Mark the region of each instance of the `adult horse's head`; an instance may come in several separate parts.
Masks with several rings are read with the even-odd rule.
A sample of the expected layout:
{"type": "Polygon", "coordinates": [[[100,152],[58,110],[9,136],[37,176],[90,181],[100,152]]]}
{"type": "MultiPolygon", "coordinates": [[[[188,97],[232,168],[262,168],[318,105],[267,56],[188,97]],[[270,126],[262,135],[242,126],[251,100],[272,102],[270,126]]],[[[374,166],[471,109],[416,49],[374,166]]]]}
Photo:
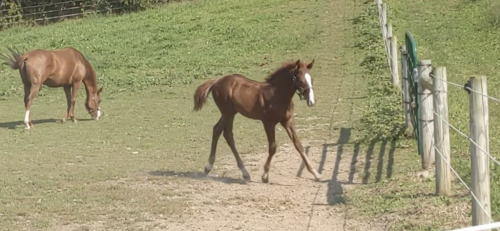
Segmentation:
{"type": "Polygon", "coordinates": [[[85,106],[87,110],[92,117],[92,119],[97,120],[99,119],[101,115],[100,106],[100,102],[101,102],[100,98],[100,94],[103,88],[101,87],[97,92],[91,93],[88,94],[85,104],[85,106]]]}
{"type": "Polygon", "coordinates": [[[293,82],[294,80],[295,89],[299,95],[300,98],[303,99],[305,98],[308,106],[312,106],[315,104],[315,100],[314,95],[312,84],[313,84],[313,80],[310,74],[309,75],[309,70],[312,69],[314,62],[314,58],[313,61],[307,65],[299,60],[297,60],[295,70],[294,68],[293,82]]]}

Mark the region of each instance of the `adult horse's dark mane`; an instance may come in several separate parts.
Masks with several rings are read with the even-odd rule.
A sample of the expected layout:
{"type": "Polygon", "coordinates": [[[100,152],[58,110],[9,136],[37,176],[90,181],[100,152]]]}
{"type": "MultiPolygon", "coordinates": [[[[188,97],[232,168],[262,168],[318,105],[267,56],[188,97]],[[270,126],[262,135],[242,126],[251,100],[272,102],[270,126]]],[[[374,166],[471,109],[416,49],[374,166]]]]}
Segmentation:
{"type": "Polygon", "coordinates": [[[283,76],[286,76],[289,71],[290,73],[290,70],[294,69],[296,64],[295,62],[285,62],[287,63],[283,63],[282,67],[279,68],[272,73],[267,77],[266,76],[265,80],[267,83],[271,83],[275,81],[277,79],[283,76]]]}

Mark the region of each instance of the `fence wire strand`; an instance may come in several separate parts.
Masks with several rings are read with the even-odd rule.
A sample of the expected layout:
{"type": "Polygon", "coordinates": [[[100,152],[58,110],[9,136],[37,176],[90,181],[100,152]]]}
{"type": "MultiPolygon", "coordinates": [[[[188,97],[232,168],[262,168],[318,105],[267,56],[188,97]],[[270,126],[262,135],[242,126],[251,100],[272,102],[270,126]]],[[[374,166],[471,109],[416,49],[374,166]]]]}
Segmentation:
{"type": "Polygon", "coordinates": [[[433,114],[439,118],[439,119],[445,123],[454,130],[458,133],[464,137],[477,147],[485,154],[497,164],[500,166],[500,162],[489,153],[482,148],[471,138],[452,125],[441,117],[434,111],[433,110],[433,114]]]}
{"type": "MultiPolygon", "coordinates": [[[[47,10],[46,11],[34,12],[26,14],[22,14],[23,17],[27,16],[38,15],[43,14],[56,12],[61,11],[65,11],[78,9],[82,9],[86,7],[91,7],[89,6],[80,5],[78,6],[73,6],[61,9],[47,10]]],[[[6,15],[8,16],[4,16],[1,18],[8,19],[19,17],[19,15],[6,15]]],[[[107,2],[107,3],[102,6],[107,6],[113,4],[122,2],[119,0],[117,1],[107,2]]],[[[58,3],[56,4],[51,4],[53,5],[57,5],[62,3],[58,3]]],[[[62,15],[58,17],[63,17],[67,15],[62,15]]],[[[24,8],[19,8],[22,9],[26,9],[24,8]]],[[[92,12],[94,11],[89,11],[92,12]]]]}
{"type": "MultiPolygon", "coordinates": [[[[452,167],[450,162],[446,159],[439,149],[435,146],[434,139],[435,138],[434,133],[431,132],[429,127],[427,123],[426,129],[427,127],[428,132],[433,134],[431,140],[431,144],[435,151],[437,152],[450,168],[457,178],[469,192],[473,198],[477,203],[484,213],[484,214],[488,215],[489,220],[490,218],[491,223],[495,223],[491,216],[492,215],[488,213],[484,207],[479,201],[479,200],[474,193],[470,188],[460,176],[456,170],[452,167]]],[[[439,118],[449,126],[452,127],[447,121],[438,116],[439,118]]],[[[438,114],[433,110],[432,112],[436,115],[438,114]]],[[[500,231],[500,228],[495,228],[499,231],[500,231]]]]}
{"type": "MultiPolygon", "coordinates": [[[[62,18],[66,18],[76,16],[92,14],[104,12],[108,11],[112,10],[111,11],[119,9],[121,9],[124,7],[113,7],[115,8],[111,8],[100,10],[93,11],[78,13],[70,14],[58,16],[49,17],[36,19],[32,21],[36,22],[54,19],[62,18]]],[[[3,25],[12,25],[22,23],[25,21],[17,21],[15,22],[7,23],[3,23],[3,25]]]]}
{"type": "Polygon", "coordinates": [[[436,76],[431,73],[430,76],[432,78],[434,78],[443,82],[445,82],[451,85],[461,88],[469,90],[471,92],[473,92],[480,95],[484,97],[486,97],[498,103],[500,103],[500,99],[487,95],[486,95],[471,88],[465,85],[466,86],[462,85],[456,83],[441,79],[442,78],[437,78],[436,76]]]}
{"type": "MultiPolygon", "coordinates": [[[[18,8],[16,8],[16,10],[29,9],[31,9],[39,7],[45,7],[50,6],[61,5],[65,4],[70,3],[82,2],[86,0],[71,0],[73,1],[69,1],[61,2],[51,3],[39,5],[29,6],[18,8]]],[[[2,13],[5,12],[12,10],[13,9],[5,9],[1,10],[2,13]]]]}

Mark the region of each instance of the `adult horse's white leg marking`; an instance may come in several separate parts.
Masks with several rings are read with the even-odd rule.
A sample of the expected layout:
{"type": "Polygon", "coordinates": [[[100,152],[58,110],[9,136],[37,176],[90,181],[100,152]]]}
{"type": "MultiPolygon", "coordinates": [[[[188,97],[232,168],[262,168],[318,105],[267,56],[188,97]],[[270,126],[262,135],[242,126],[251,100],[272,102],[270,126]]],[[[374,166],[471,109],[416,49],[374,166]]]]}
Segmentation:
{"type": "Polygon", "coordinates": [[[305,78],[309,88],[309,93],[307,102],[308,106],[313,106],[315,104],[314,95],[312,87],[312,82],[311,77],[308,72],[307,74],[306,72],[305,77],[305,78]]]}
{"type": "Polygon", "coordinates": [[[96,121],[97,120],[100,118],[101,115],[100,106],[97,111],[96,121]]]}
{"type": "Polygon", "coordinates": [[[30,110],[26,110],[25,115],[24,122],[26,126],[25,128],[28,129],[30,129],[29,120],[29,118],[30,110]]]}

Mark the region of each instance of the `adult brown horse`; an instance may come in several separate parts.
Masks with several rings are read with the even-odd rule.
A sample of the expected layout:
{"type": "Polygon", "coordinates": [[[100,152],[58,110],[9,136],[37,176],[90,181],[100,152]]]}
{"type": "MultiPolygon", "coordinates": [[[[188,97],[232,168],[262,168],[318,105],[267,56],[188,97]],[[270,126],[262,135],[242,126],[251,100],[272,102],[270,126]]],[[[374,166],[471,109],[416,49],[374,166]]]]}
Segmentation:
{"type": "Polygon", "coordinates": [[[240,74],[231,74],[215,80],[207,80],[196,89],[194,96],[194,110],[197,111],[201,109],[210,91],[217,106],[221,113],[221,117],[213,129],[212,144],[208,164],[205,168],[205,175],[210,172],[215,161],[216,147],[220,136],[222,132],[236,159],[237,164],[243,175],[243,179],[250,180],[250,176],[235,147],[232,131],[234,116],[239,113],[248,118],[262,121],[266,132],[269,144],[269,155],[264,166],[263,182],[268,183],[268,178],[271,160],[276,151],[277,146],[275,140],[275,126],[279,123],[283,126],[291,139],[310,173],[319,181],[321,176],[312,166],[296,133],[293,115],[294,105],[292,99],[296,91],[301,98],[305,98],[308,106],[312,106],[315,104],[312,86],[313,81],[309,71],[313,66],[314,60],[308,64],[298,61],[286,63],[266,78],[265,82],[253,81],[240,74]]]}
{"type": "Polygon", "coordinates": [[[63,86],[67,101],[67,110],[62,120],[63,123],[69,116],[73,122],[77,122],[74,113],[77,92],[82,83],[84,84],[87,96],[85,103],[86,108],[93,119],[98,120],[101,114],[100,109],[100,95],[102,88],[98,89],[97,84],[97,80],[95,72],[89,61],[80,52],[74,48],[70,47],[58,50],[53,50],[35,49],[25,54],[21,54],[16,50],[9,47],[8,48],[13,57],[5,54],[0,54],[4,59],[3,64],[7,65],[14,70],[18,69],[24,86],[25,118],[24,117],[25,128],[30,129],[33,125],[30,119],[30,108],[35,97],[37,96],[42,84],[52,88],[63,86]]]}

